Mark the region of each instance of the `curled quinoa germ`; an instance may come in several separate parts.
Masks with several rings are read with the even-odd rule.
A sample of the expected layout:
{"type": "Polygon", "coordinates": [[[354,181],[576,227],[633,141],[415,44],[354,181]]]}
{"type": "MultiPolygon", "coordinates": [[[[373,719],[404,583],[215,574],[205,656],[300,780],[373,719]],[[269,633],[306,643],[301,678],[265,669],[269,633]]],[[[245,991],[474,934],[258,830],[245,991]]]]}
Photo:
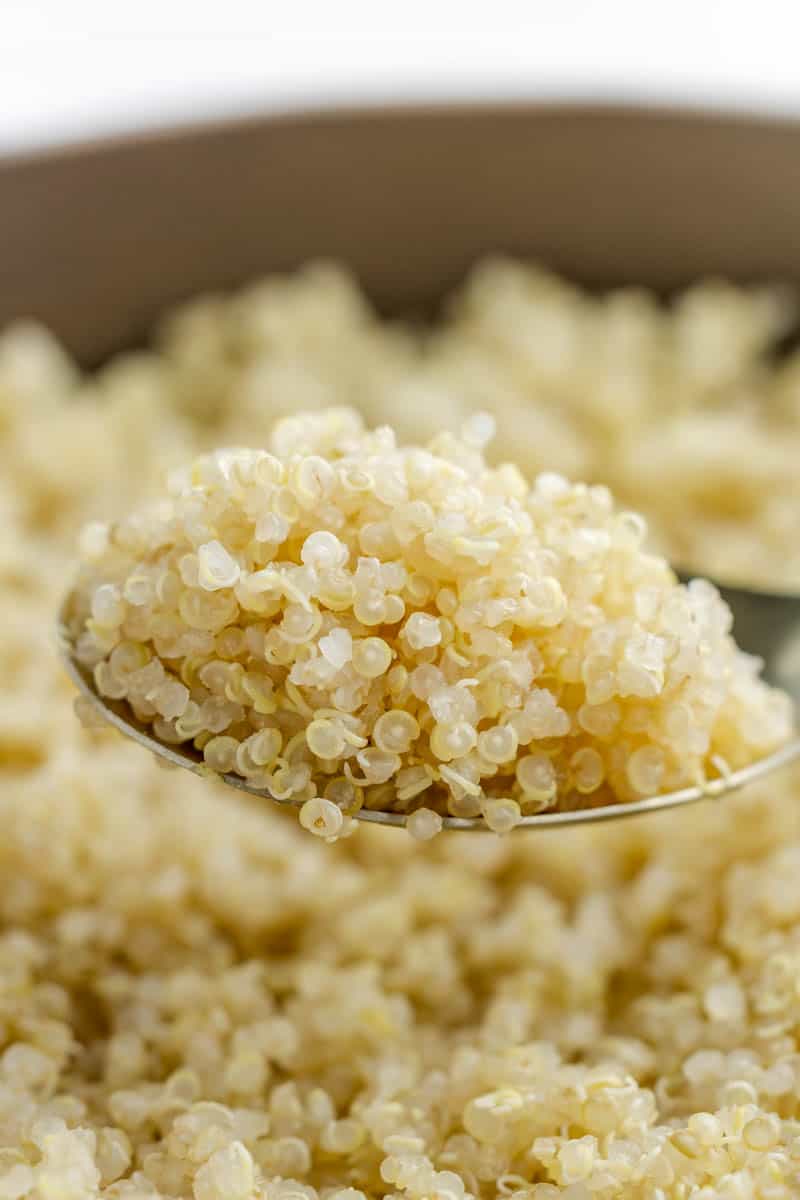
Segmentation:
{"type": "Polygon", "coordinates": [[[411,831],[425,839],[438,831],[435,816],[482,817],[492,830],[506,834],[528,813],[633,800],[702,781],[718,762],[737,768],[773,748],[791,732],[790,701],[759,680],[756,661],[738,651],[730,635],[730,613],[713,587],[702,579],[681,587],[666,561],[643,549],[646,526],[640,516],[616,510],[606,487],[571,484],[553,472],[528,482],[514,465],[488,466],[483,452],[494,425],[479,413],[456,435],[441,432],[425,446],[402,447],[386,425],[368,433],[354,410],[329,409],[280,420],[264,450],[218,450],[171,476],[167,499],[98,533],[91,526],[72,619],[77,653],[105,698],[125,701],[164,743],[194,745],[212,771],[237,773],[276,799],[299,803],[303,828],[330,840],[352,831],[352,814],[361,807],[420,814],[411,831]]]}

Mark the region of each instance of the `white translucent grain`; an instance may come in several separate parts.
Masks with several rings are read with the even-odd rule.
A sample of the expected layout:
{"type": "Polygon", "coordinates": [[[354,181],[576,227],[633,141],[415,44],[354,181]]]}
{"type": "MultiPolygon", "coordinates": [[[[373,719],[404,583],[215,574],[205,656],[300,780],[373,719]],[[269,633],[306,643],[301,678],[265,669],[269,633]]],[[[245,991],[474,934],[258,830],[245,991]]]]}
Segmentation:
{"type": "Polygon", "coordinates": [[[632,787],[643,796],[647,796],[657,794],[662,780],[665,767],[663,752],[656,746],[641,746],[631,754],[627,767],[627,774],[632,787]]]}
{"type": "Polygon", "coordinates": [[[511,761],[515,756],[518,745],[518,738],[512,725],[499,726],[483,731],[477,738],[478,749],[482,757],[491,763],[500,764],[511,761]]]}
{"type": "Polygon", "coordinates": [[[386,783],[396,775],[401,766],[401,759],[398,754],[374,747],[368,747],[356,753],[356,761],[362,770],[367,781],[371,784],[381,784],[386,783]]]}
{"type": "Polygon", "coordinates": [[[112,583],[103,583],[96,588],[91,598],[91,605],[92,617],[100,626],[113,627],[120,625],[124,619],[126,612],[126,606],[118,587],[112,583]]]}
{"type": "Polygon", "coordinates": [[[381,637],[367,637],[354,643],[352,650],[352,658],[353,666],[357,674],[367,679],[374,679],[385,674],[392,662],[392,649],[381,637]]]}
{"type": "Polygon", "coordinates": [[[441,629],[439,619],[424,613],[419,612],[411,615],[406,622],[403,631],[411,647],[415,650],[426,649],[438,645],[441,641],[441,629]]]}
{"type": "Polygon", "coordinates": [[[545,754],[529,754],[521,758],[516,765],[516,779],[524,796],[529,796],[535,799],[543,798],[549,801],[556,795],[556,775],[555,768],[552,762],[545,754]]]}
{"type": "Polygon", "coordinates": [[[373,738],[377,747],[382,750],[392,753],[405,753],[419,735],[420,729],[418,722],[411,714],[403,710],[394,709],[385,713],[376,721],[373,733],[373,738]]]}
{"type": "Polygon", "coordinates": [[[111,700],[120,700],[128,696],[129,689],[126,681],[117,676],[107,662],[100,662],[94,668],[93,675],[96,688],[100,695],[111,700]]]}
{"type": "Polygon", "coordinates": [[[714,983],[706,989],[703,998],[704,1008],[712,1020],[723,1022],[741,1022],[746,1018],[747,1010],[747,1000],[738,980],[730,979],[714,983]]]}
{"type": "Polygon", "coordinates": [[[254,1161],[245,1145],[238,1141],[234,1141],[229,1145],[217,1150],[199,1169],[194,1179],[193,1190],[194,1200],[252,1200],[255,1178],[254,1161]]]}
{"type": "Polygon", "coordinates": [[[240,569],[236,561],[224,546],[219,541],[215,540],[199,546],[197,553],[199,586],[207,591],[213,591],[234,586],[240,575],[240,569]]]}
{"type": "Polygon", "coordinates": [[[334,468],[323,456],[312,454],[303,457],[293,465],[289,472],[290,488],[301,505],[305,507],[314,508],[328,495],[334,485],[336,476],[334,468]]]}
{"type": "Polygon", "coordinates": [[[433,754],[442,761],[446,762],[463,757],[468,754],[474,749],[477,743],[477,736],[474,727],[467,722],[461,721],[452,725],[442,724],[435,725],[430,735],[430,744],[433,754]]]}
{"type": "Polygon", "coordinates": [[[172,720],[183,715],[186,710],[190,697],[189,689],[178,680],[173,679],[164,682],[152,694],[151,701],[161,716],[168,720],[172,720]]]}
{"type": "Polygon", "coordinates": [[[605,774],[605,767],[603,759],[597,750],[586,747],[576,752],[569,761],[576,790],[583,794],[588,794],[594,791],[602,784],[605,774]]]}
{"type": "Polygon", "coordinates": [[[307,537],[301,550],[301,559],[307,565],[315,568],[324,570],[343,566],[348,557],[348,549],[334,534],[326,531],[316,531],[307,537]]]}
{"type": "Polygon", "coordinates": [[[306,801],[300,809],[299,819],[302,827],[319,838],[335,838],[342,829],[344,818],[341,810],[336,804],[329,800],[319,797],[315,797],[306,801]]]}
{"type": "Polygon", "coordinates": [[[412,812],[407,819],[406,828],[411,837],[418,841],[427,841],[438,835],[442,829],[442,819],[441,815],[427,808],[422,807],[412,812]]]}
{"type": "Polygon", "coordinates": [[[493,798],[489,797],[482,804],[482,810],[487,826],[494,832],[500,834],[506,834],[512,831],[519,823],[522,816],[519,804],[511,798],[493,798]]]}
{"type": "Polygon", "coordinates": [[[236,755],[239,744],[235,738],[226,736],[215,736],[205,743],[203,750],[204,761],[211,770],[221,773],[227,773],[234,769],[236,762],[236,755]]]}
{"type": "Polygon", "coordinates": [[[351,632],[338,626],[325,636],[320,638],[319,645],[321,653],[334,668],[338,670],[345,666],[352,659],[353,643],[351,632]]]}
{"type": "Polygon", "coordinates": [[[323,718],[319,718],[310,722],[306,730],[306,742],[312,753],[324,759],[334,759],[341,756],[347,745],[343,727],[336,722],[323,718]]]}

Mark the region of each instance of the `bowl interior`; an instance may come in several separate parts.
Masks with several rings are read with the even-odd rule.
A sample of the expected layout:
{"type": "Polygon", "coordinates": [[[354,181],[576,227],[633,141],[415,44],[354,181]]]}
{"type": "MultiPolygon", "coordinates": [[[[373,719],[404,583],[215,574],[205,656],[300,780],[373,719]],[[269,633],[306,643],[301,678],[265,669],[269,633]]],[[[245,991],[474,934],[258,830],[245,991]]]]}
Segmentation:
{"type": "Polygon", "coordinates": [[[533,257],[589,285],[637,283],[668,291],[702,275],[720,273],[736,279],[800,277],[798,123],[699,113],[547,105],[361,110],[262,118],[86,145],[0,161],[0,325],[20,315],[45,320],[88,364],[142,338],[160,310],[195,291],[228,287],[267,271],[288,269],[319,255],[348,262],[382,311],[428,310],[480,254],[496,250],[533,257]]]}

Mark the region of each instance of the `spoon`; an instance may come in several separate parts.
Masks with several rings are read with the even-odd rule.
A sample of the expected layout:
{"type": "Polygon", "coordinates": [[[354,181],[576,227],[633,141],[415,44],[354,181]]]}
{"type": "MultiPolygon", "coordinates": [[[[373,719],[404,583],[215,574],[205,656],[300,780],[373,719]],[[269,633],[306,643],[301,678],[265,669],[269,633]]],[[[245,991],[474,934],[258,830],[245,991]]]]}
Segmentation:
{"type": "MultiPolygon", "coordinates": [[[[745,651],[764,660],[763,678],[770,684],[783,688],[800,708],[800,596],[746,589],[714,583],[733,613],[737,644],[745,651]]],[[[800,734],[774,752],[738,770],[696,786],[635,801],[562,812],[558,811],[524,816],[515,828],[548,828],[581,825],[651,813],[684,806],[710,796],[719,797],[766,776],[800,757],[800,734]]],[[[213,774],[193,747],[172,746],[158,741],[149,729],[137,721],[126,704],[109,700],[97,694],[91,671],[76,661],[66,619],[70,601],[69,595],[62,606],[58,624],[59,646],[68,675],[99,715],[109,724],[169,764],[206,777],[213,774]]],[[[404,827],[407,814],[361,808],[354,816],[359,820],[387,826],[404,827]]],[[[258,788],[239,775],[228,773],[218,776],[225,784],[270,801],[298,807],[296,800],[276,800],[264,789],[258,788]]],[[[463,831],[488,829],[482,817],[470,818],[443,816],[442,828],[463,831]]],[[[678,571],[683,583],[692,577],[678,571]]]]}

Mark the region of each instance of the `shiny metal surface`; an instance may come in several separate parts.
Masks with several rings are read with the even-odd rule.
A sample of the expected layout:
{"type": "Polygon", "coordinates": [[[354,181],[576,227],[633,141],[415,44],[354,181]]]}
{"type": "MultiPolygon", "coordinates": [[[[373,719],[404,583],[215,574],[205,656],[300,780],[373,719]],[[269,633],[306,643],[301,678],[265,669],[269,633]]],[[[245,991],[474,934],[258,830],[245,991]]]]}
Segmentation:
{"type": "MultiPolygon", "coordinates": [[[[741,648],[764,659],[764,677],[771,683],[786,689],[800,708],[800,597],[752,591],[717,584],[734,614],[734,634],[741,648]]],[[[703,787],[693,787],[632,802],[564,812],[548,812],[524,817],[516,829],[544,829],[591,824],[683,807],[709,797],[720,797],[780,769],[800,757],[800,736],[771,754],[736,772],[710,780],[703,787]]],[[[109,724],[169,764],[206,777],[212,774],[195,749],[163,745],[143,726],[136,721],[123,702],[106,701],[96,693],[90,672],[75,661],[63,616],[59,618],[59,644],[67,672],[79,690],[109,724]]],[[[355,815],[358,820],[394,827],[405,826],[406,814],[362,809],[355,815]]],[[[273,803],[296,805],[293,801],[276,801],[263,789],[256,788],[236,774],[218,776],[225,784],[273,803]]],[[[443,828],[455,831],[487,831],[483,818],[443,817],[443,828]]],[[[61,611],[65,615],[70,601],[68,596],[61,611]]]]}

